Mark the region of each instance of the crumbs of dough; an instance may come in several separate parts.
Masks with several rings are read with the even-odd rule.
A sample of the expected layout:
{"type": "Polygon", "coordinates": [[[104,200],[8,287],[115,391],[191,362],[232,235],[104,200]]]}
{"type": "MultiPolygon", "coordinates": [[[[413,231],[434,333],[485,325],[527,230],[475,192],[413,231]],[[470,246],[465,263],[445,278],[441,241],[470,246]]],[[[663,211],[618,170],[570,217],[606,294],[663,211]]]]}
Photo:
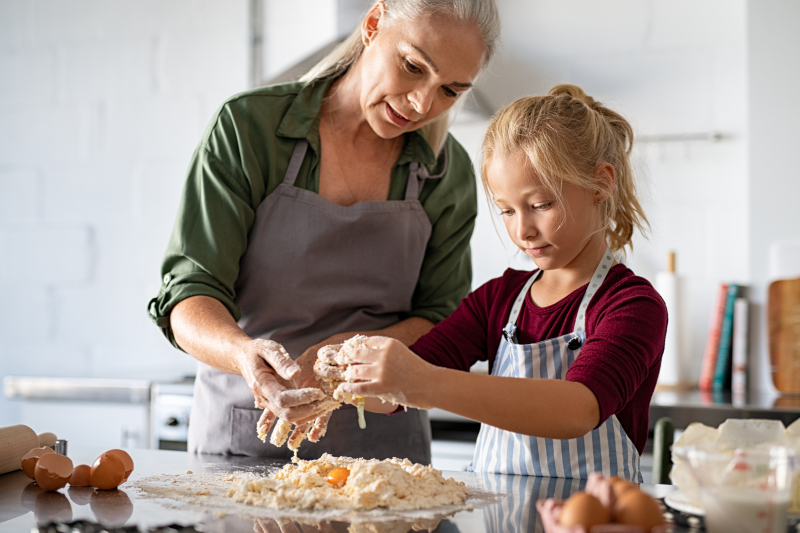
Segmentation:
{"type": "Polygon", "coordinates": [[[462,505],[472,492],[463,483],[443,476],[441,472],[432,467],[413,463],[406,459],[370,460],[335,457],[325,453],[320,459],[311,461],[299,460],[297,464],[286,465],[275,476],[239,481],[226,495],[238,502],[281,509],[353,509],[366,510],[380,508],[395,510],[423,509],[449,505],[462,505]],[[327,482],[327,474],[337,468],[346,468],[351,471],[345,485],[338,489],[327,482]]]}

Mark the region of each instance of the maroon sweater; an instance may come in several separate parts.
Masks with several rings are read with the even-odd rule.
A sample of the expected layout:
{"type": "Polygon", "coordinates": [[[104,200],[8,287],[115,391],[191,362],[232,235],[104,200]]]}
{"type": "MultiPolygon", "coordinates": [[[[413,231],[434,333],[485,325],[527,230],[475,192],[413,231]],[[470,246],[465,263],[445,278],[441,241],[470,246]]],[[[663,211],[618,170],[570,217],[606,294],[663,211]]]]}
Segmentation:
{"type": "MultiPolygon", "coordinates": [[[[648,435],[649,406],[659,373],[667,323],[666,306],[652,285],[619,263],[611,268],[605,280],[589,304],[585,321],[587,340],[577,358],[566,374],[566,380],[582,383],[594,393],[599,403],[601,424],[614,413],[637,449],[642,454],[648,435]]],[[[411,346],[411,350],[433,365],[467,371],[476,361],[488,359],[491,370],[514,300],[532,272],[509,269],[501,277],[488,282],[467,296],[453,314],[411,346]]],[[[573,332],[578,309],[587,286],[583,286],[555,304],[542,308],[536,307],[528,294],[517,321],[517,343],[531,344],[573,332]]]]}

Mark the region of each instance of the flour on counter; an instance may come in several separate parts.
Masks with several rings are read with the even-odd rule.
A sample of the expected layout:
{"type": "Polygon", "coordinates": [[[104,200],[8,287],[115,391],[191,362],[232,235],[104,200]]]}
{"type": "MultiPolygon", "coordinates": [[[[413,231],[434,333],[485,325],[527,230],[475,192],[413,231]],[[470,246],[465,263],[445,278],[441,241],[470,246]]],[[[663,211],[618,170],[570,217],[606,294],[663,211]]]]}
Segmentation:
{"type": "Polygon", "coordinates": [[[299,460],[296,465],[290,464],[271,477],[243,480],[227,493],[234,501],[279,509],[318,510],[328,509],[357,510],[368,510],[380,508],[392,510],[416,510],[452,505],[462,505],[471,494],[465,484],[443,476],[441,472],[432,467],[411,463],[408,459],[371,460],[336,457],[326,454],[319,459],[310,461],[299,460]],[[346,482],[340,489],[327,482],[327,474],[337,468],[347,468],[350,472],[346,482]]]}

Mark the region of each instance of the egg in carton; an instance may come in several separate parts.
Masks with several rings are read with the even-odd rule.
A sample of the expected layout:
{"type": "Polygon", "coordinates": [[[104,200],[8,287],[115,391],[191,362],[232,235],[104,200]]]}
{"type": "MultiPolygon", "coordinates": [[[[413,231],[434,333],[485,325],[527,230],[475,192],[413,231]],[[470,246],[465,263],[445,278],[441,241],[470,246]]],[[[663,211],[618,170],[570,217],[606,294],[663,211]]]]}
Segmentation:
{"type": "Polygon", "coordinates": [[[588,478],[585,490],[575,494],[565,501],[558,501],[552,498],[536,502],[536,507],[542,520],[545,533],[666,533],[674,530],[675,525],[664,520],[663,511],[659,503],[648,494],[643,492],[632,482],[614,477],[606,477],[598,473],[591,473],[588,478]]]}

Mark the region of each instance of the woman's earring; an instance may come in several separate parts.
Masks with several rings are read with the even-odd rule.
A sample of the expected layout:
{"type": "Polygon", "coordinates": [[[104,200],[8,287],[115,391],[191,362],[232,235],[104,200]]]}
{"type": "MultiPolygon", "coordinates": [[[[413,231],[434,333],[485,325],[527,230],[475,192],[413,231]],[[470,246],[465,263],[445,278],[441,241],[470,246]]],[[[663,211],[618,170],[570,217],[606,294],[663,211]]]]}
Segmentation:
{"type": "Polygon", "coordinates": [[[601,204],[602,202],[601,198],[600,200],[599,198],[597,201],[598,204],[601,204]]]}

